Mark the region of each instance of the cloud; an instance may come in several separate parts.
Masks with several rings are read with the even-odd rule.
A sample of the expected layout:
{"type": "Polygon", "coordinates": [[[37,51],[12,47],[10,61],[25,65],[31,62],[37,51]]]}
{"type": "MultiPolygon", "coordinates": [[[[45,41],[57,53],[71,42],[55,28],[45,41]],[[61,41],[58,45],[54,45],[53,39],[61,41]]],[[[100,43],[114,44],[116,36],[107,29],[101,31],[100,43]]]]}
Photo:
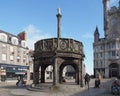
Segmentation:
{"type": "Polygon", "coordinates": [[[119,0],[110,0],[110,4],[112,4],[116,2],[117,1],[119,0]]]}
{"type": "Polygon", "coordinates": [[[29,34],[38,33],[42,31],[38,29],[33,25],[32,24],[28,25],[25,29],[25,31],[31,33],[29,34]]]}
{"type": "Polygon", "coordinates": [[[34,49],[34,43],[38,41],[39,40],[47,38],[51,37],[50,36],[50,35],[44,32],[43,32],[35,26],[31,24],[24,28],[25,32],[26,30],[27,36],[27,44],[30,49],[34,49]]]}
{"type": "Polygon", "coordinates": [[[89,33],[86,33],[82,35],[82,37],[88,39],[92,39],[93,37],[93,35],[89,33]]]}

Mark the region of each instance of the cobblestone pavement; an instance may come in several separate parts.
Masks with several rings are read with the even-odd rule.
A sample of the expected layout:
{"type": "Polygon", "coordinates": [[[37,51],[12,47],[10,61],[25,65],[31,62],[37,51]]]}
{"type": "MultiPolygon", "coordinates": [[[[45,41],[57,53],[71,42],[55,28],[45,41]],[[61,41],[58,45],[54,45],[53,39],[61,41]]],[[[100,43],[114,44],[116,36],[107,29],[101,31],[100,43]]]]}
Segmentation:
{"type": "Polygon", "coordinates": [[[94,79],[91,79],[90,85],[90,89],[88,91],[87,86],[83,88],[80,88],[80,86],[74,85],[64,85],[63,89],[59,91],[54,91],[44,92],[40,92],[30,91],[25,88],[27,87],[19,87],[15,86],[15,82],[11,82],[13,83],[9,82],[5,83],[1,82],[0,85],[0,96],[115,96],[110,93],[110,89],[111,83],[113,79],[102,79],[101,85],[100,88],[94,88],[94,79]]]}

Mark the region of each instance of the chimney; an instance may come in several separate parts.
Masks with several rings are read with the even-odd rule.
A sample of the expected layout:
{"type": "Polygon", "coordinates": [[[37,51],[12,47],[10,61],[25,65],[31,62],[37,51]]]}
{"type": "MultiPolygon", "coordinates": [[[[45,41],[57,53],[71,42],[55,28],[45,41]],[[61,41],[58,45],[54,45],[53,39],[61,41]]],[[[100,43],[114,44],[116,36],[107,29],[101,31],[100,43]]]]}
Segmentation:
{"type": "Polygon", "coordinates": [[[20,33],[19,32],[18,36],[21,40],[25,40],[26,42],[27,38],[27,35],[25,31],[24,31],[20,33]]]}

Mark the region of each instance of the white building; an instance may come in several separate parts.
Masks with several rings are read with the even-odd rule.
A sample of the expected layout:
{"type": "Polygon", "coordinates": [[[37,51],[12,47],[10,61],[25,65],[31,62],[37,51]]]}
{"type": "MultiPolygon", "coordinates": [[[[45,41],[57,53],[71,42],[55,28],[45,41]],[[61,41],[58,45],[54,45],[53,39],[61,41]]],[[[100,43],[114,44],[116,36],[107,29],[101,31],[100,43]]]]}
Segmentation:
{"type": "Polygon", "coordinates": [[[113,77],[120,76],[120,2],[119,0],[119,5],[118,7],[114,6],[110,8],[109,9],[109,4],[110,0],[103,0],[104,16],[104,36],[105,36],[104,38],[100,38],[100,36],[99,31],[97,27],[96,28],[94,35],[94,41],[93,45],[94,53],[94,74],[96,77],[99,73],[100,74],[104,77],[113,77]]]}

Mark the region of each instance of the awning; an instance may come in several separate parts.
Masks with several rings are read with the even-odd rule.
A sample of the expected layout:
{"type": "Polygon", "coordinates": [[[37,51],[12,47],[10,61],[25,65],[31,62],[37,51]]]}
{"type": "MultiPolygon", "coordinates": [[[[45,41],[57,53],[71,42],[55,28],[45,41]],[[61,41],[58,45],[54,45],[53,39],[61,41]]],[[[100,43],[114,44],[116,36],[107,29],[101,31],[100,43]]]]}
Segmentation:
{"type": "Polygon", "coordinates": [[[15,74],[20,75],[25,75],[27,73],[23,72],[15,72],[15,74]]]}

